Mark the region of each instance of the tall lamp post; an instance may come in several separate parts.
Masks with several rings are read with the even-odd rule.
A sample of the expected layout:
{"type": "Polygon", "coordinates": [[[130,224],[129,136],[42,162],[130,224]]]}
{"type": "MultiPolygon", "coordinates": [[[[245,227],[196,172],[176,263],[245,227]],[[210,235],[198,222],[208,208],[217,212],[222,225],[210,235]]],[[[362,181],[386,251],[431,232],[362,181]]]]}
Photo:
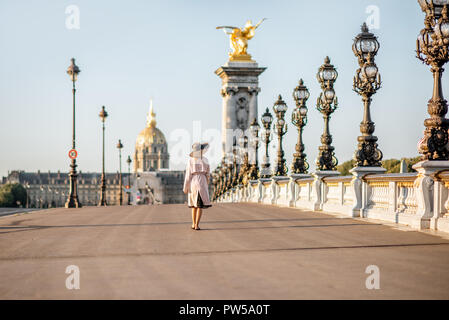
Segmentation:
{"type": "Polygon", "coordinates": [[[220,163],[217,167],[217,182],[216,195],[216,199],[217,199],[221,196],[222,192],[223,177],[222,170],[222,166],[220,163]]]}
{"type": "Polygon", "coordinates": [[[271,139],[271,124],[272,126],[273,117],[268,108],[267,108],[265,113],[262,116],[261,120],[264,127],[264,131],[262,134],[262,139],[265,145],[265,150],[264,161],[262,165],[262,169],[261,176],[263,178],[271,178],[272,174],[271,175],[270,165],[269,150],[269,146],[271,139]]]}
{"type": "Polygon", "coordinates": [[[362,135],[358,137],[358,149],[355,154],[355,158],[357,167],[381,167],[381,162],[383,155],[379,149],[377,144],[378,138],[373,135],[375,129],[375,125],[371,118],[370,109],[372,97],[381,87],[381,78],[374,60],[380,46],[376,36],[370,32],[365,22],[362,26],[362,32],[355,38],[353,46],[353,52],[358,58],[359,68],[354,79],[353,90],[361,96],[364,104],[364,116],[360,128],[362,135]]]}
{"type": "Polygon", "coordinates": [[[244,137],[241,137],[239,142],[240,146],[239,159],[241,163],[240,166],[238,177],[238,184],[241,185],[246,185],[248,181],[248,176],[250,167],[249,164],[249,154],[248,141],[248,137],[246,136],[242,136],[244,137]]]}
{"type": "Polygon", "coordinates": [[[252,154],[253,159],[251,159],[251,164],[249,174],[249,179],[252,180],[257,180],[259,177],[258,153],[259,143],[259,137],[260,127],[258,123],[257,118],[254,118],[254,119],[250,126],[250,130],[252,137],[251,142],[253,151],[255,152],[252,154]]]}
{"type": "Polygon", "coordinates": [[[296,152],[294,155],[292,167],[292,174],[306,174],[309,168],[306,158],[307,158],[306,154],[304,153],[305,149],[302,136],[304,127],[307,125],[307,116],[308,110],[306,104],[307,101],[310,96],[310,94],[302,79],[300,79],[299,84],[294,90],[293,97],[296,103],[296,107],[292,114],[292,122],[298,129],[298,141],[296,145],[296,152]]]}
{"type": "Polygon", "coordinates": [[[324,122],[324,131],[321,140],[322,146],[319,147],[319,155],[316,162],[317,169],[321,171],[335,171],[338,164],[338,162],[334,152],[335,148],[331,145],[333,140],[329,128],[329,122],[331,115],[338,108],[338,99],[335,94],[334,83],[338,76],[338,74],[335,68],[330,62],[330,58],[326,57],[323,65],[318,69],[317,78],[323,91],[317,100],[317,110],[323,114],[324,122]]]}
{"type": "Polygon", "coordinates": [[[232,171],[231,176],[232,174],[231,183],[231,189],[236,187],[238,183],[238,179],[239,167],[241,167],[237,160],[237,142],[235,139],[233,146],[233,152],[232,161],[233,159],[232,166],[232,171]]]}
{"type": "Polygon", "coordinates": [[[447,101],[444,99],[442,89],[442,75],[444,71],[443,66],[449,61],[449,23],[448,10],[449,0],[418,0],[419,3],[426,16],[424,21],[425,27],[419,34],[417,42],[417,57],[426,64],[430,66],[434,80],[433,95],[428,104],[428,111],[430,118],[425,120],[424,124],[426,128],[424,133],[424,137],[419,144],[418,150],[424,160],[449,160],[449,139],[448,135],[449,121],[446,117],[448,110],[447,101]]]}
{"type": "Polygon", "coordinates": [[[106,111],[104,106],[102,106],[102,109],[99,115],[101,119],[102,123],[102,165],[101,186],[101,190],[100,197],[99,206],[105,206],[107,205],[106,198],[106,187],[105,166],[105,121],[108,116],[108,114],[106,111]]]}
{"type": "MultiPolygon", "coordinates": [[[[75,157],[72,157],[70,165],[71,169],[69,174],[70,182],[69,196],[65,205],[66,208],[79,208],[82,206],[78,199],[77,186],[77,180],[76,161],[75,157]]],[[[72,109],[72,149],[74,150],[76,149],[75,138],[75,96],[76,92],[75,83],[80,72],[80,70],[75,63],[75,59],[73,57],[71,60],[71,64],[67,70],[68,75],[69,75],[72,82],[72,94],[73,98],[72,109]]]]}
{"type": "Polygon", "coordinates": [[[222,180],[221,195],[224,195],[226,192],[228,188],[228,171],[229,169],[227,161],[226,163],[226,158],[223,158],[222,165],[221,174],[222,172],[222,180]]]}
{"type": "Polygon", "coordinates": [[[131,193],[130,176],[131,176],[130,172],[130,166],[132,162],[131,158],[129,155],[127,159],[128,169],[128,189],[127,187],[128,193],[128,205],[131,205],[131,193]]]}
{"type": "Polygon", "coordinates": [[[123,191],[122,174],[122,168],[121,163],[122,165],[121,156],[121,150],[123,147],[123,143],[122,145],[120,138],[117,144],[117,147],[119,151],[119,189],[120,187],[119,196],[119,201],[120,207],[123,203],[123,191]]]}
{"type": "Polygon", "coordinates": [[[286,176],[288,171],[286,164],[286,161],[284,157],[284,153],[282,145],[283,136],[286,134],[288,129],[287,124],[284,118],[286,112],[288,108],[286,104],[282,99],[281,95],[279,95],[278,100],[274,103],[273,109],[277,118],[277,122],[275,124],[275,132],[278,137],[278,148],[277,163],[275,172],[275,176],[286,176]]]}

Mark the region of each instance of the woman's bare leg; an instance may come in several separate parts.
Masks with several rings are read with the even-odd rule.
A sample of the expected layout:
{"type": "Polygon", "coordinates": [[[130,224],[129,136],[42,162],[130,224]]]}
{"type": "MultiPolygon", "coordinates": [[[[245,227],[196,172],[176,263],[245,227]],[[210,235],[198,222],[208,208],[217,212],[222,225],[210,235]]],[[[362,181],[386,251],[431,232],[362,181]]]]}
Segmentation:
{"type": "Polygon", "coordinates": [[[196,228],[199,228],[199,224],[201,219],[202,213],[202,209],[200,208],[197,209],[196,220],[196,228]]]}
{"type": "Polygon", "coordinates": [[[192,228],[195,228],[196,226],[196,214],[197,210],[196,208],[192,208],[192,228]]]}

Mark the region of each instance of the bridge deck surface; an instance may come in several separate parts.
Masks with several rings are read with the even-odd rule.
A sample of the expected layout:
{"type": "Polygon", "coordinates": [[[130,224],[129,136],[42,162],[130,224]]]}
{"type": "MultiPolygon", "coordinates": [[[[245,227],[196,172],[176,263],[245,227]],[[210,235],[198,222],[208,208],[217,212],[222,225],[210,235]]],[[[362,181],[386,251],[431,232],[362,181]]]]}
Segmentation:
{"type": "Polygon", "coordinates": [[[88,207],[76,210],[54,209],[0,218],[0,298],[113,299],[362,299],[449,299],[449,241],[434,235],[412,231],[403,231],[383,225],[317,213],[252,204],[218,204],[204,212],[201,232],[191,230],[190,212],[185,205],[174,205],[100,208],[88,207]],[[80,290],[66,290],[66,268],[71,264],[80,268],[80,290]],[[380,268],[380,290],[367,290],[365,284],[368,275],[364,272],[370,264],[380,268]]]}

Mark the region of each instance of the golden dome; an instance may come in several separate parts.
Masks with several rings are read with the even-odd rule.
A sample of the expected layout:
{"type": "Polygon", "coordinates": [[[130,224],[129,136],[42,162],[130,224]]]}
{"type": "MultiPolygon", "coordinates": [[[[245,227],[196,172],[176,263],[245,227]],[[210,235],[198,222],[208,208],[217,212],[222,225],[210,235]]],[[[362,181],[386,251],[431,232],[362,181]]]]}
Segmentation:
{"type": "Polygon", "coordinates": [[[150,146],[154,144],[166,144],[166,140],[164,135],[156,126],[156,115],[153,110],[153,106],[151,101],[150,107],[150,111],[147,116],[147,125],[145,129],[140,132],[137,138],[136,144],[136,148],[141,147],[146,147],[150,146]]]}

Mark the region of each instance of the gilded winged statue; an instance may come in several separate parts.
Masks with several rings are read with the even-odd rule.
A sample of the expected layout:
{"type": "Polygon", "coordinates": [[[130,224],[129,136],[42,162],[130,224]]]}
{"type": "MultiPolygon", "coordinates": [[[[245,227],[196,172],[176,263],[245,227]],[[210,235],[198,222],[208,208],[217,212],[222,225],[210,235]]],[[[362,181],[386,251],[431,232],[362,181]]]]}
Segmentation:
{"type": "Polygon", "coordinates": [[[255,31],[266,18],[265,18],[255,25],[252,24],[251,20],[247,21],[244,28],[239,28],[231,26],[220,26],[216,29],[224,29],[225,33],[230,36],[230,40],[231,48],[234,52],[230,53],[231,59],[237,59],[241,58],[246,59],[250,59],[250,55],[247,53],[248,41],[254,37],[255,31]],[[231,32],[228,31],[231,30],[231,32]]]}

